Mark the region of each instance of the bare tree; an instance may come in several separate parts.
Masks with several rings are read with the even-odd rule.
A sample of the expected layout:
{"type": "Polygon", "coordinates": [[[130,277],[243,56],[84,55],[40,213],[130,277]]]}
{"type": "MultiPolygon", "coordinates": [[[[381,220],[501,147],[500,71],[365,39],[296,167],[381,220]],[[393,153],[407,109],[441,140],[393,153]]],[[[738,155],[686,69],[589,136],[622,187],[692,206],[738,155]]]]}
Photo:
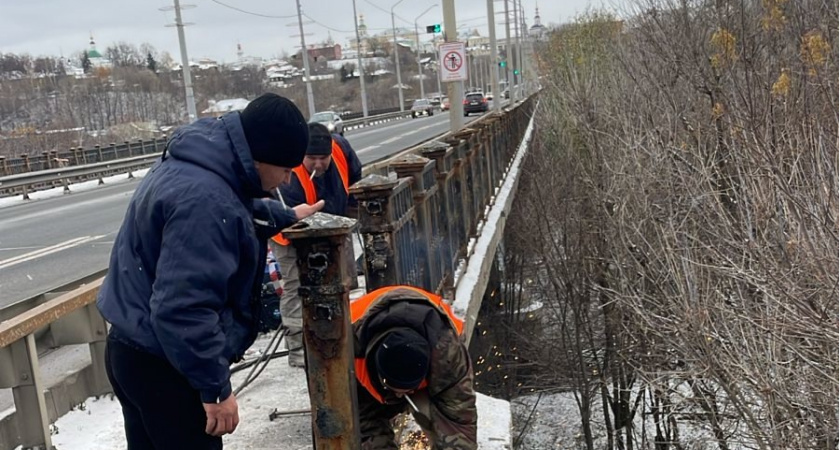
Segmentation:
{"type": "Polygon", "coordinates": [[[532,251],[540,257],[546,272],[535,291],[549,303],[546,321],[556,316],[548,341],[557,343],[579,404],[581,415],[587,421],[587,373],[600,390],[607,448],[695,446],[679,431],[688,425],[704,430],[704,439],[720,448],[835,448],[837,444],[838,338],[838,132],[837,1],[784,1],[734,0],[637,0],[624,20],[596,13],[555,31],[540,56],[545,88],[537,116],[538,136],[523,182],[525,209],[512,225],[534,240],[532,251]],[[651,443],[647,421],[636,421],[642,415],[654,418],[651,443]]]}

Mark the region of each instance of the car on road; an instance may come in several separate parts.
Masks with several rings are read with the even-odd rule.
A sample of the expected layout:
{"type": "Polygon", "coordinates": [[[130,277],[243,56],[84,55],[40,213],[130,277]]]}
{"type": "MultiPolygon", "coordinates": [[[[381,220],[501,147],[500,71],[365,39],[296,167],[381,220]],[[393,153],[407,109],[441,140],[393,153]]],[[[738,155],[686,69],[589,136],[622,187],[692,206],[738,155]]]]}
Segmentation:
{"type": "Polygon", "coordinates": [[[472,113],[483,113],[488,111],[488,104],[487,100],[482,93],[471,93],[466,95],[463,101],[464,113],[465,117],[472,113]]]}
{"type": "Polygon", "coordinates": [[[441,104],[441,110],[444,111],[449,111],[450,109],[450,101],[448,97],[444,97],[441,104]]]}
{"type": "Polygon", "coordinates": [[[426,99],[416,99],[413,104],[411,108],[411,115],[413,119],[420,115],[432,116],[434,112],[434,106],[430,100],[426,99]]]}
{"type": "Polygon", "coordinates": [[[340,115],[332,111],[323,111],[315,114],[310,118],[309,123],[320,123],[327,127],[330,133],[335,133],[344,136],[344,125],[340,115]]]}

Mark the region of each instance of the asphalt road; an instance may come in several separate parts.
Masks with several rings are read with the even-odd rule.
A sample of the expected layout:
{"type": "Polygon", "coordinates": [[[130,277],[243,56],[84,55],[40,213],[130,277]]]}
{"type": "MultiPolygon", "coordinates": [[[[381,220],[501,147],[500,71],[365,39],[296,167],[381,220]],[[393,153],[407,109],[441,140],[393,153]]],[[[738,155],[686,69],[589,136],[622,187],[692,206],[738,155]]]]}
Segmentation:
{"type": "MultiPolygon", "coordinates": [[[[137,179],[111,185],[105,185],[92,190],[18,204],[0,208],[0,308],[50,290],[106,268],[113,241],[121,223],[129,200],[138,182],[137,179]]],[[[346,136],[364,164],[395,153],[449,131],[449,113],[438,113],[431,117],[399,120],[376,126],[347,132],[346,136]]],[[[472,115],[467,121],[478,119],[478,115],[472,115]]]]}

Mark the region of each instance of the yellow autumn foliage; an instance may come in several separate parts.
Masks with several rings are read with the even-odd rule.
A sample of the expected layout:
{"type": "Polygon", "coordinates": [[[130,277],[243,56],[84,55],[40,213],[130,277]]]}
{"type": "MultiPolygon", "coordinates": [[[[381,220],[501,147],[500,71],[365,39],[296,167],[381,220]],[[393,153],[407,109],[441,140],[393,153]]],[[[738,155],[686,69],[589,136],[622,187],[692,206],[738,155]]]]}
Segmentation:
{"type": "Polygon", "coordinates": [[[762,5],[767,13],[761,19],[762,27],[766,30],[781,30],[787,21],[786,17],[784,14],[783,7],[787,2],[787,0],[762,0],[762,5]]]}
{"type": "Polygon", "coordinates": [[[735,60],[736,54],[736,40],[734,35],[726,29],[718,28],[713,34],[710,41],[715,51],[711,58],[711,63],[713,67],[718,68],[724,67],[731,62],[735,60]]]}
{"type": "Polygon", "coordinates": [[[783,68],[778,78],[774,83],[771,88],[771,94],[776,97],[786,97],[790,90],[791,85],[790,70],[787,68],[783,68]]]}
{"type": "Polygon", "coordinates": [[[801,57],[806,66],[809,70],[809,75],[816,75],[817,68],[824,65],[827,60],[828,55],[831,49],[828,43],[819,31],[811,31],[804,36],[801,45],[801,57]]]}

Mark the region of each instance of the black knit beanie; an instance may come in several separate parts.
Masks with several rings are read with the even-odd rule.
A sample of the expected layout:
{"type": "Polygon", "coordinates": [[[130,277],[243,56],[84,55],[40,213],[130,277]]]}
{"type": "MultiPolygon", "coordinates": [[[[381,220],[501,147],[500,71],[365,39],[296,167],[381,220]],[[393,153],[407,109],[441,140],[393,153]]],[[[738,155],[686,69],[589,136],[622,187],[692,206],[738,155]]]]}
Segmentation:
{"type": "Polygon", "coordinates": [[[419,386],[428,373],[429,361],[429,346],[427,341],[419,334],[413,330],[406,328],[399,328],[390,332],[382,340],[375,351],[374,362],[380,378],[389,387],[408,390],[415,389],[419,386]]]}
{"type": "Polygon", "coordinates": [[[322,156],[327,155],[331,155],[332,151],[332,137],[327,127],[319,123],[309,123],[309,144],[306,151],[306,155],[317,155],[322,156]]]}
{"type": "Polygon", "coordinates": [[[272,93],[266,93],[251,101],[248,105],[240,114],[240,118],[245,136],[253,159],[259,162],[290,168],[296,167],[302,163],[309,139],[308,129],[306,121],[300,111],[293,102],[288,99],[272,93]]]}

